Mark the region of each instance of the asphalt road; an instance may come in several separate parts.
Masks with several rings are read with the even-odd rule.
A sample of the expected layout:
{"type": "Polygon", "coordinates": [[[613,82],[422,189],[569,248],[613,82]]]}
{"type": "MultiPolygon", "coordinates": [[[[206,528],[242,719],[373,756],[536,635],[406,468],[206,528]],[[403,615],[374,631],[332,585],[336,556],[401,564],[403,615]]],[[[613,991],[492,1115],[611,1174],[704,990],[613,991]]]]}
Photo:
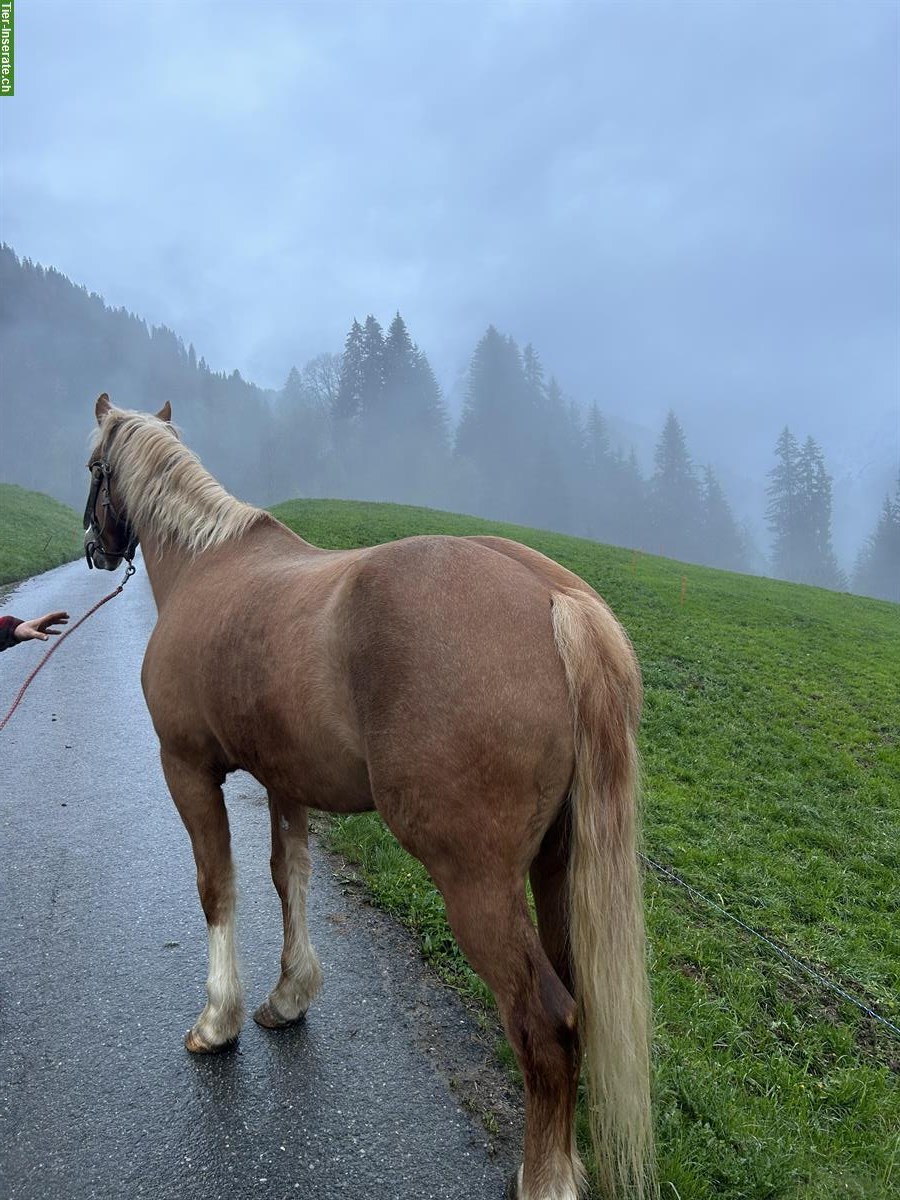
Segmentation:
{"type": "MultiPolygon", "coordinates": [[[[441,1042],[478,1053],[478,1034],[463,1010],[426,980],[403,936],[352,897],[318,851],[310,894],[310,928],[325,973],[325,988],[304,1023],[288,1031],[268,1033],[248,1019],[236,1050],[210,1058],[189,1056],[181,1040],[204,1004],[206,939],[189,844],[163,782],[153,733],[140,690],[138,669],[156,615],[143,566],[127,588],[66,641],[36,680],[0,738],[0,1195],[6,1200],[55,1197],[278,1198],[396,1200],[500,1200],[511,1163],[507,1152],[491,1156],[484,1126],[462,1109],[439,1054],[426,1053],[425,1042],[441,1042]]],[[[268,821],[263,792],[248,775],[229,779],[228,800],[240,889],[238,936],[248,1010],[261,1001],[278,976],[280,909],[268,872],[268,821]]],[[[89,572],[81,561],[26,582],[6,598],[2,610],[27,618],[63,606],[76,618],[119,582],[120,574],[89,572]]],[[[0,654],[0,718],[46,647],[32,643],[0,654]]]]}

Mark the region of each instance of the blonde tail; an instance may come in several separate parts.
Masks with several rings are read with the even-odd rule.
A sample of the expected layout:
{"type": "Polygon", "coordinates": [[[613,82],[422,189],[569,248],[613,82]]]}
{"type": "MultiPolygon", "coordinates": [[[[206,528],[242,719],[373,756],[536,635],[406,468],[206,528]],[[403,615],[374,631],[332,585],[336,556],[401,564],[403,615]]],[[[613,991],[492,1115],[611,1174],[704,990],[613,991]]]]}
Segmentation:
{"type": "Polygon", "coordinates": [[[575,720],[576,764],[570,800],[572,829],[569,871],[570,945],[575,978],[579,1031],[587,1072],[591,1133],[600,1179],[609,1197],[649,1197],[657,1193],[654,1173],[649,1081],[650,1055],[650,1009],[646,962],[641,879],[637,854],[638,763],[635,738],[642,697],[640,672],[629,640],[607,606],[591,593],[568,589],[553,593],[553,630],[566,673],[575,720]]]}

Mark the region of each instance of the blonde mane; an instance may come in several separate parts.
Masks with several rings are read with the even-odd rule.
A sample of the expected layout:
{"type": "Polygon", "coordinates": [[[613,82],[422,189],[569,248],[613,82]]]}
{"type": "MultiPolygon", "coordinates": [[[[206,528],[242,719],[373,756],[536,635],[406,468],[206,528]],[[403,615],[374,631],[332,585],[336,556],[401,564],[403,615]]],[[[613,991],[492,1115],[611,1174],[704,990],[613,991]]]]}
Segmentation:
{"type": "Polygon", "coordinates": [[[111,408],[96,432],[92,445],[92,457],[104,453],[112,471],[113,485],[123,504],[130,522],[138,537],[150,535],[162,545],[173,542],[194,555],[240,536],[267,515],[265,511],[233,498],[203,466],[195,454],[181,443],[175,429],[149,414],[111,408]]]}

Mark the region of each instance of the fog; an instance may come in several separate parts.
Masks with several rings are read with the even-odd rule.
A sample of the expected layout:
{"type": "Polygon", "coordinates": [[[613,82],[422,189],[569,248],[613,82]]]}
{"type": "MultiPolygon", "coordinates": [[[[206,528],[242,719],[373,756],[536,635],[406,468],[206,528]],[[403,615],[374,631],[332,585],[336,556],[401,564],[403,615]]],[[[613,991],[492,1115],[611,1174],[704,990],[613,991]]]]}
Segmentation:
{"type": "MultiPolygon", "coordinates": [[[[472,357],[488,326],[538,352],[546,381],[555,376],[566,413],[574,403],[585,426],[596,404],[611,441],[649,477],[668,412],[675,412],[695,466],[712,465],[738,523],[746,522],[762,554],[772,551],[765,518],[767,476],[783,426],[819,445],[833,482],[833,547],[845,572],[873,527],[900,468],[900,9],[888,3],[700,3],[281,4],[169,3],[115,5],[85,1],[77,5],[35,2],[16,11],[16,96],[0,101],[0,236],[20,256],[42,263],[155,325],[166,325],[216,371],[254,383],[271,414],[292,368],[343,349],[351,322],[375,313],[386,331],[398,310],[440,385],[449,454],[470,392],[472,357]]],[[[114,385],[92,372],[115,367],[115,401],[143,403],[153,374],[84,345],[85,420],[95,394],[114,385]]],[[[235,488],[258,462],[235,402],[216,429],[235,488]]],[[[18,384],[4,387],[3,410],[17,409],[15,427],[48,398],[18,384]]],[[[6,303],[0,315],[4,354],[19,353],[23,329],[6,303]]],[[[559,524],[543,487],[527,500],[530,524],[559,524]]],[[[417,483],[400,475],[415,456],[396,454],[390,471],[398,500],[416,494],[417,483]]],[[[362,490],[358,471],[317,480],[335,494],[362,490]]],[[[41,475],[44,491],[67,491],[55,456],[41,475]]],[[[501,518],[515,512],[486,492],[473,507],[501,518]]],[[[66,330],[37,323],[35,338],[64,337],[66,330]]],[[[382,480],[367,489],[384,499],[382,480]]]]}

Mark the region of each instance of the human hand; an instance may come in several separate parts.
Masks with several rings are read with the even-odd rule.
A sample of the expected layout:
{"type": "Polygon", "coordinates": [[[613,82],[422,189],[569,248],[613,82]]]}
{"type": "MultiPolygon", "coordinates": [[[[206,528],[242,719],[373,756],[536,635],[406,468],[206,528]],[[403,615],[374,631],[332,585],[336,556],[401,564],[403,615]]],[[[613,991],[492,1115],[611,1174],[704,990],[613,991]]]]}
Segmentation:
{"type": "Polygon", "coordinates": [[[62,611],[56,611],[37,618],[21,622],[14,630],[13,635],[17,641],[21,641],[34,639],[39,640],[48,640],[48,635],[57,635],[63,631],[50,627],[56,624],[64,625],[68,623],[69,613],[62,611]]]}

